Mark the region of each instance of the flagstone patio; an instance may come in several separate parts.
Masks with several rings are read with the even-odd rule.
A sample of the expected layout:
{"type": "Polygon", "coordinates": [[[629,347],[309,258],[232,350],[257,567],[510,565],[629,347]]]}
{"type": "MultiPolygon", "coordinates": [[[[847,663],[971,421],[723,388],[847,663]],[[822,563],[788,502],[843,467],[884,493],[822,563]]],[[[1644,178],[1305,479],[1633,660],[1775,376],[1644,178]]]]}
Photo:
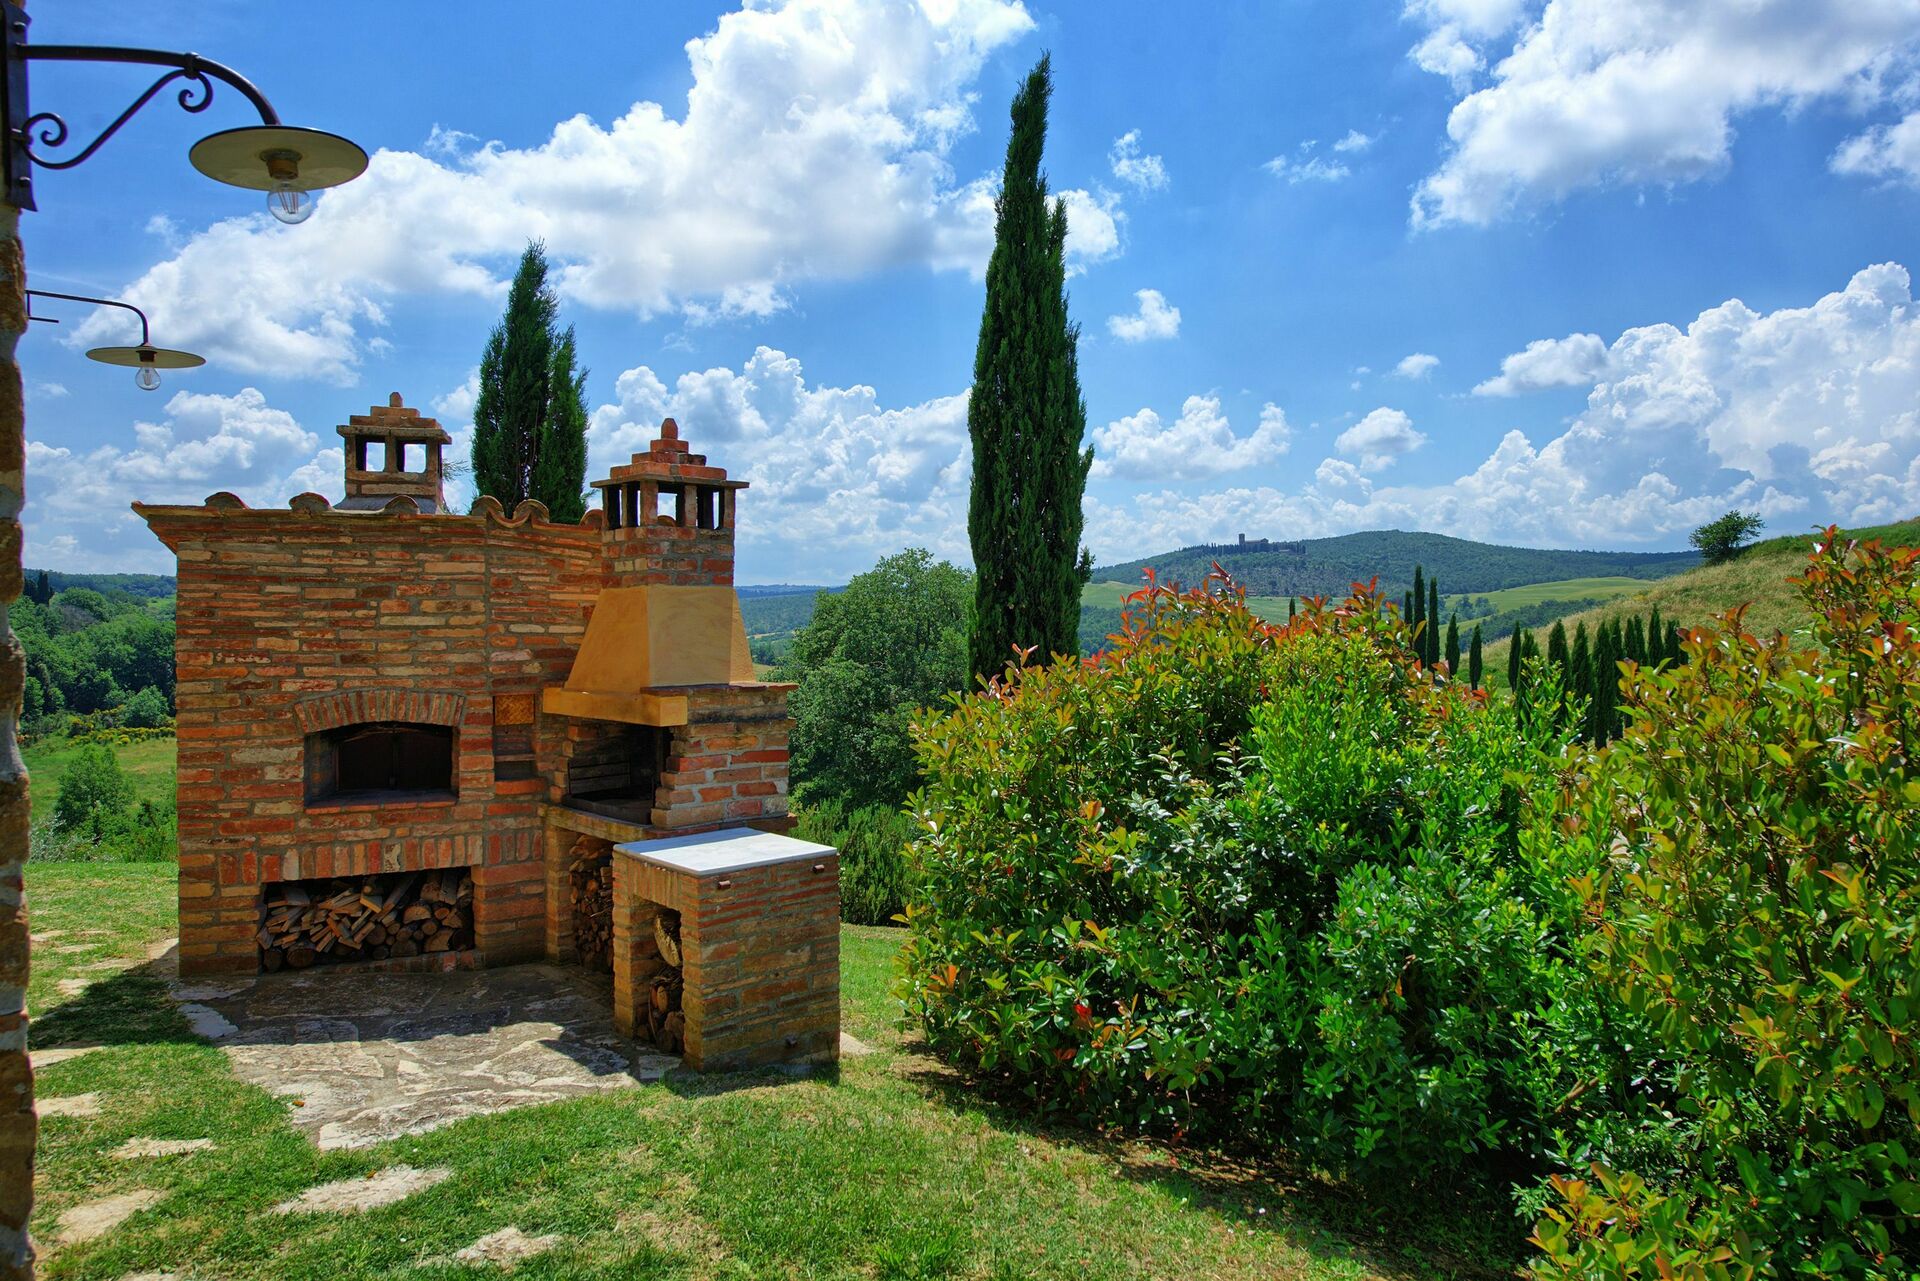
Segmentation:
{"type": "Polygon", "coordinates": [[[615,1033],[610,981],[572,968],[539,964],[437,974],[400,974],[322,969],[243,980],[173,982],[169,990],[196,1031],[224,1049],[238,1077],[298,1102],[291,1122],[323,1149],[361,1147],[469,1117],[656,1081],[681,1063],[615,1033]]]}

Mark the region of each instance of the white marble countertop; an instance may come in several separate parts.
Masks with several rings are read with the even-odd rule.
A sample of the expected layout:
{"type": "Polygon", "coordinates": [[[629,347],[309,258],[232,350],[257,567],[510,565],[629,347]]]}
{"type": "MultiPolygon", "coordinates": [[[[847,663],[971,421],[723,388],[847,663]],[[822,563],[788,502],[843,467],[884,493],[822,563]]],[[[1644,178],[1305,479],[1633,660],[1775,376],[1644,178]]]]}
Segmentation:
{"type": "Polygon", "coordinates": [[[833,856],[838,852],[832,847],[747,828],[738,828],[617,844],[614,848],[618,853],[677,872],[702,877],[789,862],[833,856]]]}

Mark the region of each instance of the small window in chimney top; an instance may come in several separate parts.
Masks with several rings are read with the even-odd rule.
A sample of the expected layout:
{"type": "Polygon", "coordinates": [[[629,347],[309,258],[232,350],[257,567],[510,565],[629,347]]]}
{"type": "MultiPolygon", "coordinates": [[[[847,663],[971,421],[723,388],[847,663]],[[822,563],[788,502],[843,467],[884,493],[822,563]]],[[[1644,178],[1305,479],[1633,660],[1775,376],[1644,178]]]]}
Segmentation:
{"type": "Polygon", "coordinates": [[[658,515],[655,523],[662,525],[681,525],[681,491],[662,487],[658,495],[657,506],[658,515]]]}
{"type": "Polygon", "coordinates": [[[416,473],[425,471],[425,445],[419,443],[401,444],[401,461],[400,470],[404,472],[416,473]]]}

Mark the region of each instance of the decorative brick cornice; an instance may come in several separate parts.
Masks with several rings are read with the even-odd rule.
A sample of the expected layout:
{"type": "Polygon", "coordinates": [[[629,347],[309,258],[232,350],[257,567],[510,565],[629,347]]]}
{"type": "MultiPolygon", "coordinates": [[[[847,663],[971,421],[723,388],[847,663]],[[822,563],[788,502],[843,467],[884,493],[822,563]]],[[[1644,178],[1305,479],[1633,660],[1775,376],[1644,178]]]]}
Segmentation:
{"type": "Polygon", "coordinates": [[[294,706],[294,713],[304,733],[314,733],[347,725],[375,722],[399,722],[459,727],[464,719],[466,696],[459,693],[386,689],[369,689],[329,694],[303,700],[294,706]]]}

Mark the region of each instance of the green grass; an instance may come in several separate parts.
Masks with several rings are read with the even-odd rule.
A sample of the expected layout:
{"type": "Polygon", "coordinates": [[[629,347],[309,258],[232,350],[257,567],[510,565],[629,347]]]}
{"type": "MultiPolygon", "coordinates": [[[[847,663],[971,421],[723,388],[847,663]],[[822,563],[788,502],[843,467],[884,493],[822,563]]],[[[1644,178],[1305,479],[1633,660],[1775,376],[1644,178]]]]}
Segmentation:
{"type": "Polygon", "coordinates": [[[43,1119],[34,1224],[48,1281],[119,1278],[140,1271],[292,1281],[498,1275],[437,1261],[504,1225],[564,1238],[562,1247],[520,1265],[516,1278],[952,1278],[1111,1281],[1134,1277],[1322,1279],[1491,1275],[1474,1243],[1496,1229],[1461,1232],[1459,1208],[1414,1201],[1367,1205],[1309,1176],[1248,1167],[1214,1154],[1040,1128],[927,1057],[899,1029],[887,989],[897,930],[849,927],[843,932],[843,1024],[877,1051],[810,1079],[775,1073],[694,1077],[467,1121],[369,1149],[321,1153],[287,1123],[292,1103],[234,1079],[221,1052],[190,1034],[146,960],[152,943],[172,932],[172,869],[162,865],[28,865],[36,945],[32,990],[34,1045],[99,1044],[107,1047],[39,1073],[41,1097],[97,1092],[99,1117],[43,1119]],[[266,1209],[320,1182],[367,1174],[400,1163],[451,1168],[447,1181],[395,1205],[363,1214],[283,1218],[266,1209]],[[166,1198],[94,1242],[52,1247],[58,1214],[77,1203],[137,1189],[162,1190],[166,1198]],[[216,1138],[215,1149],[147,1161],[112,1160],[109,1151],[131,1137],[216,1138]],[[77,997],[59,989],[82,966],[118,960],[77,997]]]}
{"type": "Polygon", "coordinates": [[[1537,583],[1474,595],[1449,597],[1443,604],[1444,610],[1457,608],[1468,599],[1486,599],[1496,613],[1556,601],[1606,600],[1615,597],[1635,594],[1648,589],[1648,579],[1620,576],[1600,577],[1577,578],[1537,583]]]}
{"type": "MultiPolygon", "coordinates": [[[[137,799],[170,800],[174,797],[177,742],[170,736],[117,746],[115,750],[121,765],[132,777],[137,799]]],[[[81,746],[65,738],[53,738],[30,744],[22,753],[31,778],[30,791],[33,821],[37,822],[50,815],[59,791],[59,780],[68,762],[81,750],[81,746]]]]}

